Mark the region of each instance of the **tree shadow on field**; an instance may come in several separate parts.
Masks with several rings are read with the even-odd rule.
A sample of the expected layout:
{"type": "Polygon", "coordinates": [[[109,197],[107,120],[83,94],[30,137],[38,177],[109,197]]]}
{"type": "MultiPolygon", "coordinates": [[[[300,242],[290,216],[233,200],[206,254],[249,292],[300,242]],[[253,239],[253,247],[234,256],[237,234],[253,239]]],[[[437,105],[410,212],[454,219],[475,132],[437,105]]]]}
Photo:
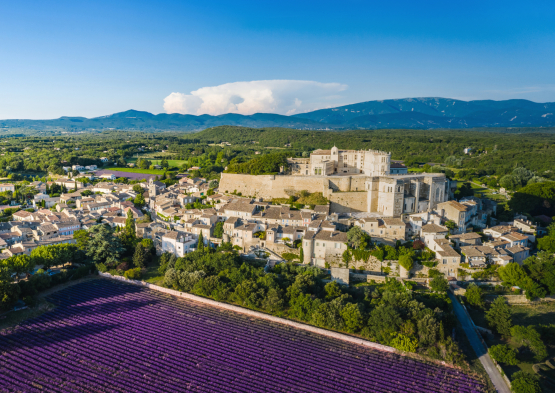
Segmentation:
{"type": "Polygon", "coordinates": [[[18,351],[25,349],[40,348],[72,340],[81,340],[85,337],[102,333],[118,328],[119,324],[87,323],[89,324],[71,326],[67,325],[44,328],[37,326],[28,326],[16,328],[8,332],[3,332],[0,336],[0,350],[3,356],[9,356],[11,351],[18,351]]]}

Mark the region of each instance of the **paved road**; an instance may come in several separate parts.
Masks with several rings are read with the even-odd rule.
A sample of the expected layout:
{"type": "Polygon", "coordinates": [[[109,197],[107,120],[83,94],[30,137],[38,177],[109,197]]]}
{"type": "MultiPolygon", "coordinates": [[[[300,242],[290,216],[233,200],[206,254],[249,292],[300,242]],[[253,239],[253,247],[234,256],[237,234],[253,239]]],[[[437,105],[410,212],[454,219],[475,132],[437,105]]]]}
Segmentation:
{"type": "Polygon", "coordinates": [[[470,320],[462,306],[454,296],[453,294],[449,292],[449,296],[453,303],[454,311],[463,328],[470,343],[489,376],[495,387],[499,393],[511,393],[510,389],[499,371],[496,367],[489,355],[486,348],[480,339],[470,320]]]}

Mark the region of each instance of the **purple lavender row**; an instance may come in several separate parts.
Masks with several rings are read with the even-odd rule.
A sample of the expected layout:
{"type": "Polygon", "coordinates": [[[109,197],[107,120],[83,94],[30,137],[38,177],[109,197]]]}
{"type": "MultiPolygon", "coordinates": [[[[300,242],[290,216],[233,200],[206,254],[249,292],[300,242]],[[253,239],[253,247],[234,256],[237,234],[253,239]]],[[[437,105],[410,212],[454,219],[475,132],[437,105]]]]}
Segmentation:
{"type": "MultiPolygon", "coordinates": [[[[154,327],[154,323],[150,321],[147,323],[142,319],[151,319],[151,317],[154,321],[162,319],[166,319],[162,317],[167,317],[167,312],[162,312],[159,307],[153,307],[151,310],[147,309],[147,311],[138,323],[135,322],[136,317],[133,317],[133,313],[134,309],[128,306],[122,307],[118,304],[117,307],[111,307],[110,304],[108,310],[102,309],[105,311],[111,311],[105,314],[102,314],[100,320],[115,322],[126,323],[130,322],[136,325],[128,325],[131,327],[131,331],[135,330],[139,328],[145,327],[143,333],[150,339],[159,340],[161,338],[153,333],[148,325],[153,324],[154,327]],[[115,314],[120,321],[114,319],[114,314],[115,314]],[[159,314],[162,313],[162,315],[159,314]]],[[[100,305],[105,304],[105,300],[108,298],[112,298],[112,300],[122,294],[121,293],[122,288],[118,288],[117,292],[114,287],[110,288],[103,288],[111,291],[111,296],[106,296],[103,298],[96,300],[91,301],[93,302],[84,302],[85,305],[90,306],[96,304],[100,305]]],[[[159,301],[155,297],[149,296],[151,292],[144,293],[144,291],[136,291],[139,293],[134,293],[134,296],[124,296],[124,298],[128,300],[132,300],[135,298],[140,298],[143,304],[142,298],[149,298],[154,302],[159,301]]],[[[175,345],[176,341],[183,342],[191,347],[191,340],[194,344],[196,336],[192,336],[193,340],[180,336],[179,334],[184,334],[180,331],[176,339],[174,336],[170,341],[175,345]]],[[[66,309],[71,311],[78,312],[80,307],[73,307],[77,303],[73,302],[61,301],[60,304],[65,302],[66,309]]],[[[391,384],[387,383],[385,384],[391,386],[386,390],[382,389],[386,386],[382,386],[381,391],[399,391],[399,384],[391,383],[391,384]]],[[[79,326],[84,319],[78,317],[76,318],[70,317],[65,320],[71,320],[73,324],[79,326]]],[[[167,302],[170,306],[169,310],[175,312],[172,314],[177,314],[176,310],[171,307],[175,307],[178,302],[172,301],[174,302],[168,302],[167,299],[162,299],[167,302]]],[[[210,328],[213,326],[201,326],[200,328],[197,326],[193,326],[195,333],[200,329],[204,331],[200,333],[206,334],[206,327],[210,328]]],[[[298,378],[292,378],[289,376],[285,376],[287,377],[283,377],[283,384],[289,385],[291,381],[298,378]]],[[[200,319],[198,313],[196,320],[192,321],[198,325],[201,319],[207,320],[205,315],[200,315],[200,319]]],[[[215,346],[218,342],[218,336],[216,336],[216,339],[209,339],[203,340],[205,344],[208,342],[214,343],[215,346]]],[[[273,338],[275,341],[276,337],[274,336],[280,337],[280,336],[284,337],[288,334],[292,334],[288,331],[286,333],[275,335],[275,333],[273,338]]],[[[167,351],[165,354],[160,353],[156,353],[152,354],[159,357],[168,356],[167,351]]],[[[148,353],[152,352],[152,348],[146,348],[140,353],[148,353]]],[[[216,316],[222,318],[226,313],[218,312],[216,316]]],[[[299,391],[300,386],[295,386],[295,384],[292,384],[292,388],[297,391],[299,391]]],[[[199,350],[202,355],[202,351],[206,352],[206,348],[198,347],[198,352],[199,350]]],[[[267,373],[271,378],[273,374],[262,371],[261,373],[265,377],[267,373]]],[[[238,363],[236,367],[239,369],[242,365],[244,368],[244,363],[238,363]]],[[[275,379],[282,379],[279,374],[272,377],[275,379]]],[[[188,311],[189,318],[184,320],[189,323],[191,318],[190,315],[191,315],[188,311]]],[[[124,335],[128,335],[127,331],[130,329],[123,329],[124,335]]],[[[214,371],[221,365],[217,364],[214,364],[214,371]]],[[[214,352],[212,355],[217,356],[222,354],[218,352],[214,352]]],[[[115,331],[113,333],[118,335],[116,336],[120,336],[119,332],[115,331]]],[[[348,352],[342,352],[341,357],[344,354],[348,355],[348,352]]],[[[240,388],[235,383],[233,388],[240,388]]],[[[144,335],[140,340],[146,341],[144,335]]],[[[253,330],[252,327],[247,329],[249,332],[253,330]]],[[[245,318],[241,318],[240,322],[244,322],[245,318]]],[[[302,334],[303,338],[305,338],[307,334],[302,334]]],[[[175,318],[179,318],[174,315],[170,315],[175,318]]],[[[90,347],[94,347],[94,343],[92,343],[90,347]]],[[[250,358],[256,358],[252,360],[260,360],[255,357],[250,358]]],[[[302,360],[302,356],[296,359],[302,360]]],[[[234,361],[231,357],[228,361],[234,361]]],[[[250,388],[251,392],[253,387],[251,384],[250,388]]],[[[281,387],[280,389],[273,391],[282,391],[281,387]]],[[[220,328],[220,332],[216,331],[216,333],[222,333],[220,328]]],[[[183,307],[178,307],[178,309],[183,309],[183,307]]],[[[346,348],[343,344],[341,348],[346,348]]],[[[244,329],[239,329],[239,331],[246,330],[244,329]]],[[[161,345],[160,350],[164,349],[161,345]]],[[[343,384],[345,383],[342,379],[341,382],[343,384]]],[[[287,392],[291,390],[286,388],[287,392]]],[[[336,389],[333,391],[342,391],[336,389]]],[[[74,300],[76,296],[72,296],[74,300]]],[[[366,389],[370,386],[366,385],[366,389]]],[[[95,293],[90,295],[96,295],[95,293]]],[[[139,303],[135,303],[136,306],[139,303]]],[[[95,321],[94,317],[92,321],[95,321]]],[[[355,386],[350,386],[353,388],[355,386]]],[[[300,390],[305,390],[304,388],[300,390]]],[[[60,310],[60,308],[57,309],[60,310]]],[[[243,328],[243,326],[240,327],[243,328]]],[[[137,334],[137,332],[134,333],[137,334]]],[[[164,335],[161,336],[164,337],[164,335]]],[[[84,294],[79,294],[82,295],[84,294]]],[[[196,311],[199,309],[195,310],[196,311]]],[[[186,310],[189,311],[191,310],[186,310]]],[[[229,318],[224,318],[227,319],[229,318]]],[[[240,337],[243,338],[245,337],[240,337]]],[[[278,360],[280,359],[275,359],[278,360]]],[[[194,360],[197,361],[199,360],[194,360]]],[[[298,381],[301,382],[303,381],[298,381]]],[[[211,390],[214,391],[216,390],[211,390]]],[[[306,363],[306,359],[305,360],[306,363]]]]}

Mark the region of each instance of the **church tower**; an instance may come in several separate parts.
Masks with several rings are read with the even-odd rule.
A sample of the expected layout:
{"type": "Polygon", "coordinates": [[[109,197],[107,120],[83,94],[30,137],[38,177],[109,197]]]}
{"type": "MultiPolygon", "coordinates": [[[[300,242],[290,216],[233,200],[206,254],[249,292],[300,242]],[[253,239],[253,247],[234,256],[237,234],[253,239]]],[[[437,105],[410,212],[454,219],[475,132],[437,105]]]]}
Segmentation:
{"type": "Polygon", "coordinates": [[[152,177],[149,180],[148,188],[149,192],[149,197],[155,197],[157,194],[157,189],[154,183],[154,181],[152,177]]]}

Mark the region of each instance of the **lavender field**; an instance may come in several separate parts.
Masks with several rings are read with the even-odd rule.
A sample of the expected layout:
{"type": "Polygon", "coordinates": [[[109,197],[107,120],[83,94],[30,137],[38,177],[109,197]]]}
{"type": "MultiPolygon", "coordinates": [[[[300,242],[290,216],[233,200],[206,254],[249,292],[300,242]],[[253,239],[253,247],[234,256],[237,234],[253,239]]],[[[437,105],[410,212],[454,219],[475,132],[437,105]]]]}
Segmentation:
{"type": "Polygon", "coordinates": [[[482,392],[482,385],[466,375],[450,368],[424,364],[392,354],[387,354],[289,327],[176,298],[143,288],[107,280],[92,280],[65,289],[52,295],[48,300],[57,305],[55,309],[12,330],[0,333],[0,392],[331,392],[482,392]]]}

